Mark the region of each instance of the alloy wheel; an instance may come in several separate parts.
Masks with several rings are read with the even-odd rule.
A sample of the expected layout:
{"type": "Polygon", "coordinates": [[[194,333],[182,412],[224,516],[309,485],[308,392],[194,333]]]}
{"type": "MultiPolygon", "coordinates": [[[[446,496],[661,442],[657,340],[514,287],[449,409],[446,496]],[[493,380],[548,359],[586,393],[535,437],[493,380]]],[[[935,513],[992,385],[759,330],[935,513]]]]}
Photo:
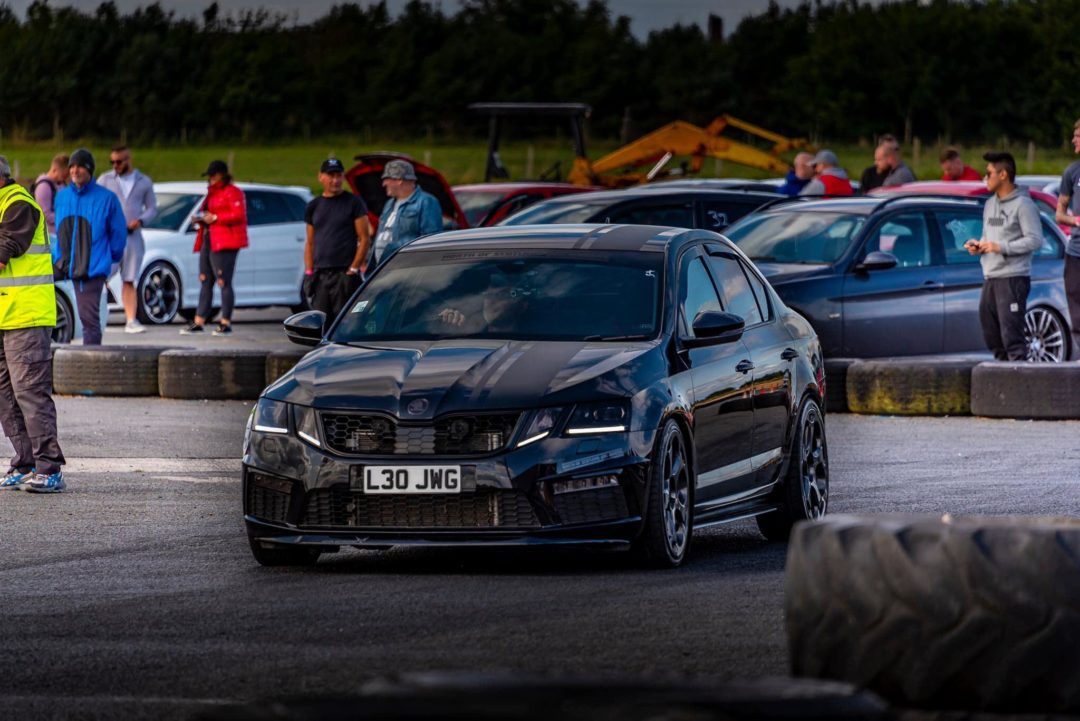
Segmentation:
{"type": "Polygon", "coordinates": [[[828,499],[828,462],[823,423],[819,412],[816,407],[812,407],[804,414],[800,440],[799,477],[801,484],[803,508],[805,517],[810,520],[819,519],[826,514],[828,499]]]}
{"type": "Polygon", "coordinates": [[[146,272],[140,285],[140,302],[144,314],[150,323],[161,324],[171,322],[177,312],[180,299],[180,283],[175,271],[169,266],[163,263],[154,263],[146,272]]]}
{"type": "Polygon", "coordinates": [[[674,433],[669,436],[663,456],[661,496],[663,503],[663,518],[665,537],[670,555],[676,559],[681,558],[687,546],[690,518],[690,507],[689,490],[690,476],[683,439],[681,433],[674,433]]]}
{"type": "Polygon", "coordinates": [[[1025,339],[1028,351],[1027,360],[1033,362],[1062,362],[1067,358],[1066,343],[1070,340],[1063,325],[1055,313],[1048,309],[1039,307],[1028,310],[1025,316],[1025,339]]]}

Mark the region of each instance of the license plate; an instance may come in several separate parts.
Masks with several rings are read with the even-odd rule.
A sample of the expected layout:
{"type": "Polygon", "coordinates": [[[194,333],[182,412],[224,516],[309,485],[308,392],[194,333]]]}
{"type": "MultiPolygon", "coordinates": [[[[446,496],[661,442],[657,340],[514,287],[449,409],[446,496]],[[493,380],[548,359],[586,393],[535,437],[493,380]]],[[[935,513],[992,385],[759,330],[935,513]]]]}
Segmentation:
{"type": "Polygon", "coordinates": [[[371,494],[420,494],[443,493],[460,493],[462,489],[461,466],[366,466],[363,470],[363,492],[371,494]]]}

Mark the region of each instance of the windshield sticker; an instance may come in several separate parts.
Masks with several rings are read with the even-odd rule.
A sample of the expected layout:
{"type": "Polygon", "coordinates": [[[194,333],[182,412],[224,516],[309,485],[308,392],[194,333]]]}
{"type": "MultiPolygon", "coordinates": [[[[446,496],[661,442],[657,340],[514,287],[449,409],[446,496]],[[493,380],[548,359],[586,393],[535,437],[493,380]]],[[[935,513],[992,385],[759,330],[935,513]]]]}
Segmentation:
{"type": "Polygon", "coordinates": [[[359,313],[364,311],[368,305],[370,301],[364,300],[365,301],[360,301],[355,304],[350,313],[359,313]]]}

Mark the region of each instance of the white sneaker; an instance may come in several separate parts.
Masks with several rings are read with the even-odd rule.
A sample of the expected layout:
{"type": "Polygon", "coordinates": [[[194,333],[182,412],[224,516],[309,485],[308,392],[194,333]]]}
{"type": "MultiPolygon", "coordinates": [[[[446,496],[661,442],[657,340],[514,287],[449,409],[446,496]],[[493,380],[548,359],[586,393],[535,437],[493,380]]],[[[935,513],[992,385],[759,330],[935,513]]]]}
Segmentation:
{"type": "Polygon", "coordinates": [[[126,322],[124,332],[131,334],[145,333],[146,329],[137,319],[133,319],[126,322]]]}

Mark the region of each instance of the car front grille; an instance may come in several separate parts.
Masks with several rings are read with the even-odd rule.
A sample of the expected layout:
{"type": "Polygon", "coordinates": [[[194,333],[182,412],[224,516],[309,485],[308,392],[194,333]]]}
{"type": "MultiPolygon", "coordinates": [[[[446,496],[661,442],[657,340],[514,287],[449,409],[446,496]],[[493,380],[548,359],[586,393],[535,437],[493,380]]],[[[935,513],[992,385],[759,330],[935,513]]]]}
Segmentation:
{"type": "Polygon", "coordinates": [[[318,489],[308,492],[302,526],[421,529],[526,528],[539,527],[539,522],[528,499],[522,493],[515,491],[480,491],[450,495],[396,495],[366,494],[350,490],[348,486],[342,484],[327,488],[318,489]]]}
{"type": "Polygon", "coordinates": [[[519,419],[520,413],[447,416],[430,423],[399,423],[391,418],[382,415],[324,412],[321,416],[326,445],[335,452],[353,455],[482,455],[500,451],[507,445],[519,419]]]}
{"type": "Polygon", "coordinates": [[[625,494],[620,486],[610,487],[559,494],[554,497],[555,508],[561,522],[567,525],[601,522],[623,518],[629,515],[625,494]]]}
{"type": "Polygon", "coordinates": [[[257,473],[249,473],[247,489],[247,513],[252,516],[270,521],[283,522],[287,521],[292,489],[292,482],[284,479],[275,478],[257,473]]]}

